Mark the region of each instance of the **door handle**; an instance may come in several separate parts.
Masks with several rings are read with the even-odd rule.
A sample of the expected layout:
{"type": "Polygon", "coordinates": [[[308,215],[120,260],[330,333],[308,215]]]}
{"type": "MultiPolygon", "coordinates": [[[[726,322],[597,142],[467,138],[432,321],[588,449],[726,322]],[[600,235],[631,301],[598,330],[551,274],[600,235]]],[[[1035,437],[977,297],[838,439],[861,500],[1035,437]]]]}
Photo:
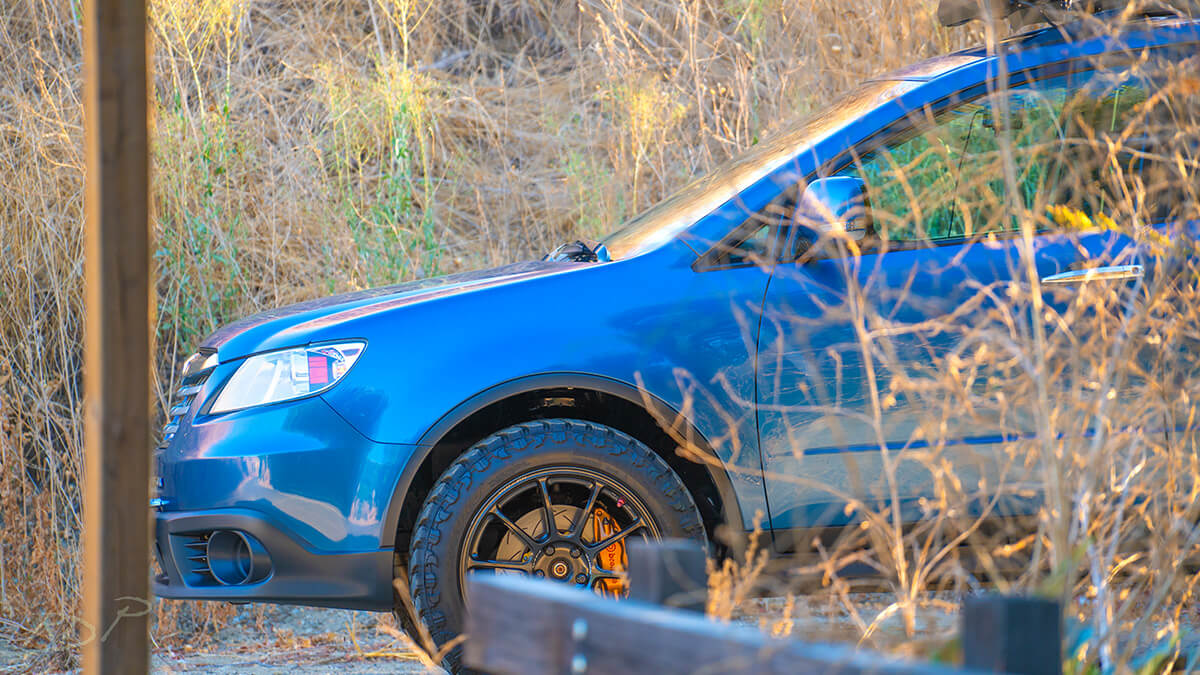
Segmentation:
{"type": "Polygon", "coordinates": [[[1137,279],[1143,277],[1144,271],[1142,265],[1122,265],[1118,266],[1110,266],[1081,270],[1075,270],[1047,276],[1041,279],[1041,283],[1049,285],[1077,284],[1095,280],[1100,281],[1116,281],[1137,279]]]}

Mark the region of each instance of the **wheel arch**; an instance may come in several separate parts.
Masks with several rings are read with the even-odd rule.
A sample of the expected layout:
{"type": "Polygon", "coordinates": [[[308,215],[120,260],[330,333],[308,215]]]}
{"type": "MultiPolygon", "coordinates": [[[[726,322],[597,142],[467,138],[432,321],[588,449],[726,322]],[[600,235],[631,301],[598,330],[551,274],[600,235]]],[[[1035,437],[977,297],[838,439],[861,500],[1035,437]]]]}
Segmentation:
{"type": "Polygon", "coordinates": [[[579,373],[552,373],[514,379],[488,389],[457,405],[422,436],[416,454],[408,461],[397,482],[384,520],[381,547],[392,547],[405,559],[409,535],[422,505],[437,478],[459,456],[479,440],[513,424],[550,417],[567,417],[605,424],[630,435],[647,445],[679,474],[699,508],[710,539],[717,535],[718,527],[726,523],[735,525],[725,538],[735,541],[744,522],[730,476],[705,437],[679,412],[654,395],[628,383],[606,377],[579,373]],[[689,447],[699,460],[688,459],[675,450],[689,447]]]}

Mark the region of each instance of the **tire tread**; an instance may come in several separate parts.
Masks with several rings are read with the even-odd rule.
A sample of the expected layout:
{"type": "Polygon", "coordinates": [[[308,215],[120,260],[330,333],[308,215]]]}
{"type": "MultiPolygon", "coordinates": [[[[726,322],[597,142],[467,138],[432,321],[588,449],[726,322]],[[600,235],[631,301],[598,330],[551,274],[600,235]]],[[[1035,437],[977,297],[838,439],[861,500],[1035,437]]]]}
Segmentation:
{"type": "MultiPolygon", "coordinates": [[[[439,578],[443,563],[437,555],[445,530],[462,508],[461,504],[496,463],[504,464],[525,453],[551,445],[564,445],[573,442],[581,446],[588,446],[618,460],[624,460],[647,476],[675,513],[686,537],[705,541],[705,531],[699,512],[687,488],[665,461],[639,441],[611,427],[581,420],[556,418],[525,422],[499,431],[477,443],[456,459],[439,478],[419,514],[410,545],[409,584],[417,614],[437,644],[442,645],[455,637],[444,610],[439,578]]],[[[461,650],[455,649],[445,658],[451,671],[458,671],[461,650]]]]}

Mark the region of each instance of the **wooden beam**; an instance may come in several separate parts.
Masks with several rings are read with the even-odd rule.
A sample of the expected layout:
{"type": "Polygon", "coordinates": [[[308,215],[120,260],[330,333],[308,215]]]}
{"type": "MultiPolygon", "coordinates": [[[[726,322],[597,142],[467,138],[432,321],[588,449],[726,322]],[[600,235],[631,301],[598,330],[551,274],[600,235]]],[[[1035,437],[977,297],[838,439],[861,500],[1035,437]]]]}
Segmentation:
{"type": "Polygon", "coordinates": [[[146,0],[84,0],[82,23],[84,27],[85,201],[85,473],[82,654],[85,673],[147,673],[148,666],[150,514],[148,503],[150,488],[151,327],[150,224],[147,81],[146,0]]]}
{"type": "Polygon", "coordinates": [[[772,637],[752,627],[719,623],[694,612],[664,608],[632,600],[617,601],[600,598],[595,593],[552,582],[521,577],[475,574],[468,578],[469,609],[464,657],[466,665],[498,675],[546,675],[568,673],[579,675],[660,675],[668,673],[776,673],[792,675],[817,674],[962,675],[978,671],[961,670],[934,664],[906,661],[843,646],[822,645],[772,637]]]}

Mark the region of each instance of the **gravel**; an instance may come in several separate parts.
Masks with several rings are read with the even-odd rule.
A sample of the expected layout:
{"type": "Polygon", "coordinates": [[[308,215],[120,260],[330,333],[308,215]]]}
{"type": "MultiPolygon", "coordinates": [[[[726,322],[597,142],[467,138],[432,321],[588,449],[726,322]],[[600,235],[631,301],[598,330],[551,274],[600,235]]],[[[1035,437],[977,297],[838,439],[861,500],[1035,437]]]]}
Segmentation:
{"type": "MultiPolygon", "coordinates": [[[[319,673],[375,674],[380,673],[445,673],[441,668],[430,665],[387,615],[367,612],[282,606],[242,607],[221,631],[199,643],[155,647],[152,665],[154,673],[266,674],[304,675],[319,673]]],[[[884,593],[854,593],[850,598],[854,613],[845,604],[828,596],[799,597],[790,602],[783,598],[759,598],[743,603],[733,621],[758,626],[777,635],[787,634],[806,641],[860,644],[867,648],[905,651],[915,642],[906,635],[901,616],[892,605],[896,596],[884,593]],[[876,625],[860,643],[863,623],[876,625]]],[[[915,626],[918,640],[940,638],[953,632],[957,619],[956,597],[933,593],[925,595],[917,608],[915,626]]],[[[0,636],[0,674],[36,672],[39,653],[13,647],[0,636]]]]}

